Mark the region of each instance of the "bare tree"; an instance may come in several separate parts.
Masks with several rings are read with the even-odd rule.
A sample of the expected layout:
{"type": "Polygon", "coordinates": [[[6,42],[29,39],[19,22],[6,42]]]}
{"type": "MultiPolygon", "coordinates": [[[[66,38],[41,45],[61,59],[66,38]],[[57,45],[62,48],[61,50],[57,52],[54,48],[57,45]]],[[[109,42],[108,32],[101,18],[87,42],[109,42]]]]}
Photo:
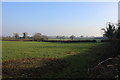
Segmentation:
{"type": "Polygon", "coordinates": [[[2,37],[0,37],[0,41],[2,41],[2,37]]]}
{"type": "Polygon", "coordinates": [[[15,38],[18,39],[19,38],[19,34],[17,33],[13,33],[15,38]]]}
{"type": "Polygon", "coordinates": [[[73,35],[71,35],[70,38],[72,40],[76,37],[73,35]]]}
{"type": "Polygon", "coordinates": [[[59,39],[59,36],[56,36],[57,39],[59,39]]]}
{"type": "Polygon", "coordinates": [[[41,33],[35,33],[33,36],[33,40],[36,41],[41,41],[41,33]]]}
{"type": "Polygon", "coordinates": [[[48,37],[46,35],[42,35],[41,38],[41,40],[48,40],[48,37]]]}
{"type": "Polygon", "coordinates": [[[23,37],[25,40],[28,36],[28,33],[26,32],[23,33],[23,37]]]}
{"type": "Polygon", "coordinates": [[[59,39],[62,40],[62,36],[59,36],[59,39]]]}
{"type": "Polygon", "coordinates": [[[81,35],[80,38],[83,38],[85,36],[81,35]]]}
{"type": "Polygon", "coordinates": [[[65,36],[62,36],[63,41],[65,38],[65,36]]]}

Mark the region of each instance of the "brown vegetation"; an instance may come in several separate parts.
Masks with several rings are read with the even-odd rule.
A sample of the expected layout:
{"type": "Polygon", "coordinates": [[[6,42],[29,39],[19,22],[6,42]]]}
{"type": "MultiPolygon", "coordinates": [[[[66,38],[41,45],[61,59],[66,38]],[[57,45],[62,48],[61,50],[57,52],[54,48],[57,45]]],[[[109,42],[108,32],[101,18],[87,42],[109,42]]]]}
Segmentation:
{"type": "Polygon", "coordinates": [[[68,62],[67,64],[66,61],[58,59],[52,58],[27,58],[23,59],[19,59],[15,60],[4,61],[2,64],[3,71],[2,72],[4,78],[11,76],[11,77],[18,78],[28,78],[32,77],[32,78],[36,77],[41,78],[45,76],[43,75],[49,75],[49,74],[61,72],[63,70],[68,66],[68,62]]]}
{"type": "Polygon", "coordinates": [[[119,56],[112,58],[112,57],[102,61],[103,62],[97,63],[99,64],[94,67],[90,69],[88,69],[89,74],[89,78],[114,78],[118,79],[119,77],[119,75],[118,75],[120,72],[119,73],[120,69],[120,56],[119,56]]]}

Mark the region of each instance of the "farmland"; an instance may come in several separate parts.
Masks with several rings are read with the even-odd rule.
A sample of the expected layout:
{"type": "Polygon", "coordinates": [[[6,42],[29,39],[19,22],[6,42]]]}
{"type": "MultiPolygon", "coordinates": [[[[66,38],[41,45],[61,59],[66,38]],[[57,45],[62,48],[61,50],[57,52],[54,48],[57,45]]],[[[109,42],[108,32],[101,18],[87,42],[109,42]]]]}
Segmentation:
{"type": "Polygon", "coordinates": [[[103,59],[107,57],[105,56],[109,54],[108,53],[107,51],[109,50],[108,45],[109,47],[109,43],[98,43],[100,42],[94,43],[59,43],[41,42],[35,42],[13,41],[3,41],[2,44],[2,51],[3,69],[3,78],[43,78],[83,78],[88,77],[88,73],[87,72],[88,68],[93,66],[103,59]]]}

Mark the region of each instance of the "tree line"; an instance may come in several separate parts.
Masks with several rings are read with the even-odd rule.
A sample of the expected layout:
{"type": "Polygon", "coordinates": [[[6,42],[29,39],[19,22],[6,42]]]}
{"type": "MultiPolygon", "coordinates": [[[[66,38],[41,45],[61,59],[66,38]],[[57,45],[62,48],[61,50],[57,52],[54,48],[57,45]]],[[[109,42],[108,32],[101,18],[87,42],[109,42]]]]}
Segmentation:
{"type": "MultiPolygon", "coordinates": [[[[56,36],[56,38],[62,40],[63,39],[64,41],[65,37],[66,36],[56,36]]],[[[75,38],[74,34],[73,36],[72,34],[69,38],[72,40],[76,39],[75,38]]]]}
{"type": "MultiPolygon", "coordinates": [[[[28,36],[28,34],[29,33],[25,32],[21,34],[24,34],[22,35],[24,36],[20,37],[19,33],[13,33],[13,37],[9,36],[5,37],[2,37],[2,40],[28,40],[39,41],[48,40],[48,36],[44,35],[43,35],[40,33],[35,33],[32,37],[28,36]]],[[[64,36],[56,36],[57,39],[63,40],[67,37],[64,36]]],[[[73,36],[72,34],[69,38],[69,39],[74,40],[75,38],[74,34],[73,36]]]]}
{"type": "Polygon", "coordinates": [[[112,53],[113,56],[120,55],[120,23],[117,24],[109,22],[109,24],[108,22],[106,28],[102,28],[102,29],[104,32],[103,36],[106,36],[111,42],[112,40],[112,46],[111,44],[112,50],[113,55],[112,53]]]}
{"type": "Polygon", "coordinates": [[[103,37],[104,36],[106,37],[110,40],[120,39],[120,23],[116,24],[114,23],[108,22],[106,26],[106,28],[104,28],[100,29],[104,31],[103,37]]]}
{"type": "Polygon", "coordinates": [[[13,37],[10,36],[6,37],[2,37],[2,40],[30,40],[37,41],[48,40],[48,37],[45,35],[40,34],[42,33],[35,33],[32,37],[28,36],[28,33],[26,32],[24,32],[22,37],[20,37],[19,33],[13,33],[13,37]]]}
{"type": "MultiPolygon", "coordinates": [[[[110,40],[120,39],[120,23],[116,24],[109,22],[108,22],[106,26],[106,28],[104,28],[100,29],[104,31],[103,37],[106,37],[110,40]]],[[[12,33],[15,35],[12,37],[8,36],[10,37],[2,37],[2,40],[9,39],[7,40],[11,39],[9,40],[16,39],[31,39],[35,41],[37,41],[48,40],[48,36],[44,35],[43,35],[40,33],[35,33],[32,37],[28,36],[28,34],[29,33],[25,32],[23,33],[23,37],[21,37],[20,38],[19,33],[12,33]]],[[[65,36],[56,36],[57,39],[64,40],[65,38],[65,36]]],[[[72,34],[69,38],[72,40],[76,39],[75,38],[74,34],[73,36],[72,34]]],[[[81,38],[83,37],[82,35],[81,38]]]]}

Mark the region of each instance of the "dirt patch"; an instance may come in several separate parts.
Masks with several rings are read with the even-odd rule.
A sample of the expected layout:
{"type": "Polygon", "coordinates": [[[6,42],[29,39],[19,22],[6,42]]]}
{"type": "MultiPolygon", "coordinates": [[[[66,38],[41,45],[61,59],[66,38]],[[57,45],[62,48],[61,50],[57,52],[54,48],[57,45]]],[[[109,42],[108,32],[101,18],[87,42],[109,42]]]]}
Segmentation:
{"type": "Polygon", "coordinates": [[[81,54],[80,53],[80,52],[68,51],[70,52],[66,52],[66,54],[71,55],[81,54]]]}
{"type": "Polygon", "coordinates": [[[15,78],[22,77],[22,78],[26,77],[30,78],[28,77],[42,77],[46,75],[48,75],[52,73],[57,73],[63,71],[67,66],[68,68],[68,63],[64,60],[53,58],[27,58],[23,59],[19,59],[15,60],[4,61],[2,64],[3,72],[2,70],[3,78],[7,78],[11,77],[15,78]]]}
{"type": "Polygon", "coordinates": [[[54,58],[24,58],[22,59],[16,59],[5,61],[3,61],[2,65],[7,65],[11,64],[15,65],[18,64],[20,65],[21,64],[34,63],[39,61],[46,62],[52,60],[57,60],[54,58]]]}

